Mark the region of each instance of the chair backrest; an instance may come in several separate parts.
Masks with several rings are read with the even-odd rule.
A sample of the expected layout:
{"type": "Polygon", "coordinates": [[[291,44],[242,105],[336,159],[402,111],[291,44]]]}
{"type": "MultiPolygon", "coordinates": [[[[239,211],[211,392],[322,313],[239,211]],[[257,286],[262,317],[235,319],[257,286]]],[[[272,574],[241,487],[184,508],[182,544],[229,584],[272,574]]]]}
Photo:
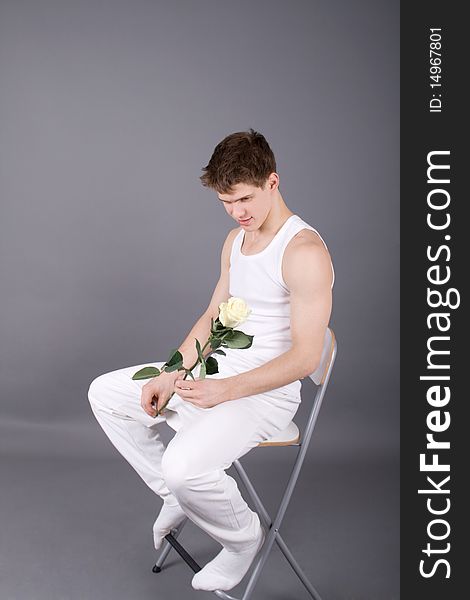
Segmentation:
{"type": "MultiPolygon", "coordinates": [[[[328,383],[336,355],[336,339],[332,330],[327,328],[325,334],[322,352],[319,365],[310,377],[317,386],[303,435],[304,444],[308,445],[313,431],[328,383]]],[[[278,435],[268,440],[259,443],[258,446],[283,446],[300,445],[300,432],[295,423],[291,422],[287,428],[278,435]]],[[[305,394],[304,390],[301,397],[305,394]]]]}
{"type": "Polygon", "coordinates": [[[333,366],[336,356],[337,345],[335,335],[331,329],[327,328],[325,333],[323,349],[319,365],[315,371],[309,376],[317,386],[306,425],[304,429],[302,437],[303,439],[301,451],[299,455],[302,463],[304,455],[309,444],[322,403],[330,377],[333,366]]]}
{"type": "Polygon", "coordinates": [[[336,351],[336,340],[333,331],[327,327],[325,333],[322,352],[319,365],[315,371],[310,376],[310,377],[316,385],[320,385],[325,382],[325,378],[331,369],[334,359],[336,351]]]}

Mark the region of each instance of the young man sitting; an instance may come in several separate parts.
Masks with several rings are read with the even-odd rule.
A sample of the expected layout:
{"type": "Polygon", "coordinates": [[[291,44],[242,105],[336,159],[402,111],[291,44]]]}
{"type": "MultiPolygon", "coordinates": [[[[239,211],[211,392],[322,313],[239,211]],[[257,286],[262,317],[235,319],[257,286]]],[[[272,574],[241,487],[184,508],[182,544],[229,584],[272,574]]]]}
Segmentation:
{"type": "MultiPolygon", "coordinates": [[[[203,185],[216,191],[218,200],[238,225],[228,233],[222,249],[220,277],[207,307],[179,347],[187,369],[197,360],[195,338],[203,344],[209,337],[212,319],[217,319],[220,304],[232,297],[244,298],[251,311],[245,322],[236,328],[254,336],[251,347],[243,350],[226,348],[226,356],[218,355],[218,373],[197,380],[183,379],[183,372],[164,373],[146,382],[132,380],[132,375],[145,364],[120,369],[99,376],[91,383],[88,395],[93,413],[111,441],[152,490],[163,499],[163,506],[153,528],[155,548],[159,548],[165,535],[180,524],[186,516],[223,546],[221,551],[192,578],[192,587],[203,590],[229,590],[240,582],[263,543],[266,534],[257,514],[248,507],[234,479],[225,472],[233,462],[286,427],[295,415],[300,402],[300,380],[313,372],[318,366],[332,307],[333,268],[327,247],[317,231],[288,208],[280,192],[275,158],[264,136],[252,130],[230,134],[217,145],[201,179],[203,185]],[[165,421],[177,432],[166,448],[161,440],[160,424],[165,421]],[[172,397],[161,415],[156,413],[172,397]]],[[[158,368],[164,361],[152,363],[158,368]]]]}

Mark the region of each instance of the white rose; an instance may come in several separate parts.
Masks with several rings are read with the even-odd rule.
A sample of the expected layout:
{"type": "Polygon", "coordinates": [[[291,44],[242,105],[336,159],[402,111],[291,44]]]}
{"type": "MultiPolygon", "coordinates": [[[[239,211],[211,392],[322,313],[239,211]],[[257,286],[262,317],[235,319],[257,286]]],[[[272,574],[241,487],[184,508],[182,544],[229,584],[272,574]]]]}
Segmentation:
{"type": "Polygon", "coordinates": [[[235,297],[230,297],[228,302],[224,302],[219,305],[219,319],[223,326],[233,328],[239,325],[245,321],[251,312],[246,303],[243,299],[235,297]]]}

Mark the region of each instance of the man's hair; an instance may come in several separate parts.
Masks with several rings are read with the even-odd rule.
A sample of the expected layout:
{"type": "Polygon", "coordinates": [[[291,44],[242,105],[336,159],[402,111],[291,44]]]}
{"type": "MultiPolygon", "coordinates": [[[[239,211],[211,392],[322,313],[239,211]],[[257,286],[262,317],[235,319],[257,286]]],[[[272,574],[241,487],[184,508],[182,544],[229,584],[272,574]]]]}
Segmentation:
{"type": "Polygon", "coordinates": [[[200,178],[203,186],[214,189],[219,193],[231,193],[233,186],[239,183],[243,183],[262,188],[270,174],[276,171],[276,163],[274,155],[264,136],[250,127],[249,131],[242,131],[233,133],[224,138],[215,148],[207,166],[202,169],[204,173],[200,178]]]}

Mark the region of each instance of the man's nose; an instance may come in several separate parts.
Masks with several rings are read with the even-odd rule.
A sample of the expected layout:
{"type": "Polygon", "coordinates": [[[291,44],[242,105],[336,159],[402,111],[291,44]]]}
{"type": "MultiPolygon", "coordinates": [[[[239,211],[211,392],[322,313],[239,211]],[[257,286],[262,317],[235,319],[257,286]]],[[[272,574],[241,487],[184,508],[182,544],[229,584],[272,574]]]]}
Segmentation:
{"type": "Polygon", "coordinates": [[[243,217],[245,212],[243,207],[239,205],[235,204],[232,207],[232,213],[235,218],[241,218],[243,217]]]}

